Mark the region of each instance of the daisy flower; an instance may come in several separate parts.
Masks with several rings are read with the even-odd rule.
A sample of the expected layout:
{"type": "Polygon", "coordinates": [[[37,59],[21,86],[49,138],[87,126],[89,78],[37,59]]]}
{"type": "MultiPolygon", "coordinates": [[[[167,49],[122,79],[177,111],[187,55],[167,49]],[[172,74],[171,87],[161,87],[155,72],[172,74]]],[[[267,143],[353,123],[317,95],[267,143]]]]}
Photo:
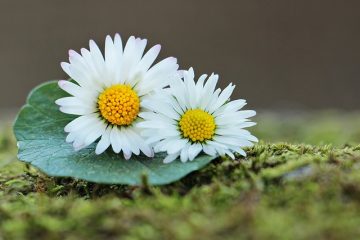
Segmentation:
{"type": "Polygon", "coordinates": [[[252,126],[256,124],[247,119],[253,116],[257,113],[251,110],[239,110],[246,105],[246,101],[242,99],[231,101],[229,99],[235,87],[231,83],[222,92],[220,88],[215,90],[218,79],[218,75],[212,74],[206,81],[207,75],[202,75],[198,80],[196,84],[194,80],[194,72],[191,67],[188,71],[184,71],[184,80],[178,78],[173,81],[169,88],[158,91],[157,94],[143,102],[143,106],[149,109],[152,112],[143,112],[139,114],[144,120],[136,125],[143,128],[142,135],[147,138],[146,142],[154,147],[155,152],[167,152],[168,156],[164,160],[165,163],[169,163],[180,157],[182,162],[191,161],[202,151],[211,156],[222,156],[227,155],[234,159],[234,153],[238,153],[246,157],[245,151],[241,148],[251,146],[254,142],[258,142],[257,138],[252,135],[244,128],[252,126]]]}
{"type": "Polygon", "coordinates": [[[178,66],[175,58],[169,57],[153,65],[160,51],[160,45],[156,45],[143,54],[148,40],[132,37],[131,35],[123,49],[122,41],[119,34],[116,34],[113,40],[110,36],[106,36],[104,56],[95,42],[90,39],[89,50],[82,48],[80,54],[70,49],[69,54],[69,63],[61,63],[62,68],[74,82],[65,80],[59,81],[59,87],[72,96],[59,99],[55,102],[63,113],[80,116],[66,126],[64,131],[68,133],[66,141],[73,144],[75,150],[80,150],[95,142],[100,138],[95,150],[96,154],[102,154],[110,145],[115,153],[123,152],[125,158],[129,159],[132,154],[139,155],[142,151],[146,156],[153,157],[153,150],[139,133],[140,129],[134,124],[141,121],[139,115],[143,110],[143,100],[151,93],[168,85],[177,73],[178,66]]]}

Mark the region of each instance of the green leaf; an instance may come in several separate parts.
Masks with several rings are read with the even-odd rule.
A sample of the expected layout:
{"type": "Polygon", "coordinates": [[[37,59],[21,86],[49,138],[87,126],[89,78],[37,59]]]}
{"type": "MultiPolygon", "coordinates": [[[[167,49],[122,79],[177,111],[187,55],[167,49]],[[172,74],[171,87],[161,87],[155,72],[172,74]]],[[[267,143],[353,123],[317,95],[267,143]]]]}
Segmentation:
{"type": "Polygon", "coordinates": [[[176,161],[166,165],[162,162],[165,156],[161,153],[152,158],[148,158],[144,156],[134,156],[128,161],[123,158],[122,154],[115,154],[110,149],[106,152],[100,155],[95,155],[95,146],[94,144],[76,153],[71,144],[65,142],[66,135],[63,129],[65,125],[76,117],[61,113],[55,103],[56,99],[67,96],[67,94],[58,87],[56,82],[50,82],[42,85],[33,90],[29,97],[25,106],[21,109],[14,126],[14,130],[18,143],[19,152],[18,157],[20,160],[31,164],[50,176],[63,177],[72,177],[98,183],[140,185],[142,181],[142,177],[146,174],[148,183],[154,185],[162,185],[177,181],[191,172],[200,169],[214,159],[214,157],[206,156],[200,156],[192,162],[183,163],[176,161]]]}

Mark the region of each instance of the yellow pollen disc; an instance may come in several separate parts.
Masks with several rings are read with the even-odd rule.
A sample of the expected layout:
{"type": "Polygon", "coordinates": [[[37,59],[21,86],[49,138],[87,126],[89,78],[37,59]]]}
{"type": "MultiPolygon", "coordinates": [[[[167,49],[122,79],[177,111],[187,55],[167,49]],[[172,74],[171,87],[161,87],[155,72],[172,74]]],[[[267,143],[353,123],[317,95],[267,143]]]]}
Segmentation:
{"type": "Polygon", "coordinates": [[[183,137],[187,138],[194,142],[203,142],[212,139],[213,135],[215,134],[215,130],[216,126],[215,124],[214,117],[208,113],[202,110],[198,109],[193,109],[195,110],[190,110],[186,111],[179,121],[179,125],[183,135],[183,137]]]}
{"type": "Polygon", "coordinates": [[[126,85],[122,85],[118,84],[110,87],[100,94],[98,100],[98,107],[103,118],[109,122],[115,125],[121,125],[119,126],[129,125],[136,119],[139,112],[140,106],[140,100],[138,96],[134,90],[130,86],[126,85]]]}

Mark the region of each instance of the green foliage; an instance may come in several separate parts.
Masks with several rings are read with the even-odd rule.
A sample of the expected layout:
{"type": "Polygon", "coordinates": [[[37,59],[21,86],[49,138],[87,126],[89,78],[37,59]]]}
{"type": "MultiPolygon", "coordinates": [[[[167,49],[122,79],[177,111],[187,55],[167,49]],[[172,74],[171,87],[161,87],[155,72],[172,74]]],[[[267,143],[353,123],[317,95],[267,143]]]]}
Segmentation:
{"type": "MultiPolygon", "coordinates": [[[[194,172],[176,183],[164,186],[150,186],[145,182],[136,188],[122,185],[104,185],[66,178],[48,178],[35,169],[16,160],[16,148],[12,135],[6,131],[0,134],[0,239],[117,239],[121,238],[126,239],[359,239],[360,232],[360,147],[352,142],[359,142],[360,138],[353,134],[350,140],[346,138],[342,130],[356,125],[356,118],[346,120],[349,124],[321,124],[324,119],[300,122],[291,135],[284,130],[282,140],[287,141],[297,140],[298,144],[262,142],[252,148],[247,149],[248,157],[234,161],[227,159],[217,159],[200,171],[194,172]],[[334,146],[319,144],[309,129],[315,129],[323,134],[328,142],[336,130],[339,137],[334,146]],[[300,143],[311,138],[315,145],[300,143]]],[[[277,125],[266,125],[270,122],[263,118],[258,120],[259,124],[257,130],[259,139],[268,140],[281,138],[281,133],[274,131],[277,125]]]]}
{"type": "Polygon", "coordinates": [[[66,135],[64,132],[64,128],[74,117],[61,113],[55,103],[56,100],[67,95],[58,87],[56,82],[50,82],[42,85],[35,89],[30,95],[26,106],[23,107],[15,123],[14,130],[18,142],[19,150],[19,159],[35,166],[50,176],[63,177],[73,177],[99,183],[108,183],[119,184],[140,185],[142,181],[146,181],[150,184],[155,185],[161,185],[176,181],[191,172],[200,169],[215,158],[205,155],[197,157],[194,161],[184,164],[179,161],[175,161],[169,164],[163,164],[164,154],[158,154],[152,159],[141,156],[133,156],[130,161],[126,161],[121,154],[116,154],[110,151],[100,155],[95,155],[95,148],[94,144],[87,148],[76,153],[71,145],[65,142],[66,135]]]}

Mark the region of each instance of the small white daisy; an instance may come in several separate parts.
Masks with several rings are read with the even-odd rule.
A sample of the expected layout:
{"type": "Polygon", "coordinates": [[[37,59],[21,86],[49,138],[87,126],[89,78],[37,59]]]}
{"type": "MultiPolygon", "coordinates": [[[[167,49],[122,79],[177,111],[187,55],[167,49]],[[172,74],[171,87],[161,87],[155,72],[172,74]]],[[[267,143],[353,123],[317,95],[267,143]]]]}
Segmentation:
{"type": "Polygon", "coordinates": [[[64,129],[68,134],[66,141],[73,144],[75,150],[83,149],[101,138],[96,147],[95,154],[102,154],[110,145],[115,153],[123,152],[125,158],[129,159],[133,153],[138,156],[142,152],[151,158],[154,154],[152,149],[139,134],[140,129],[134,124],[142,120],[138,116],[143,110],[143,99],[156,90],[167,86],[177,73],[178,66],[175,58],[169,57],[152,66],[160,51],[160,45],[156,45],[143,55],[147,43],[147,39],[142,39],[131,36],[123,49],[122,42],[119,34],[115,34],[114,41],[110,36],[106,36],[104,56],[94,41],[90,40],[90,49],[81,48],[81,54],[70,49],[69,54],[69,63],[61,63],[63,69],[76,83],[63,80],[58,82],[61,89],[73,96],[59,99],[55,102],[60,106],[60,111],[69,114],[80,116],[68,124],[64,129]]]}
{"type": "Polygon", "coordinates": [[[205,83],[206,75],[202,75],[198,80],[196,84],[194,80],[194,72],[191,67],[188,71],[184,71],[184,80],[178,78],[173,81],[169,88],[162,89],[155,95],[143,102],[143,106],[149,109],[152,112],[143,112],[139,115],[145,120],[137,124],[139,127],[143,128],[142,135],[147,138],[146,142],[154,147],[155,152],[167,152],[168,156],[164,160],[165,163],[172,162],[180,156],[181,162],[192,161],[202,151],[211,156],[222,156],[227,155],[234,159],[234,152],[247,156],[242,147],[252,146],[254,142],[258,142],[257,138],[252,135],[244,128],[252,126],[256,124],[247,119],[257,114],[251,110],[239,110],[246,105],[246,101],[241,99],[240,100],[228,101],[235,87],[232,83],[222,91],[218,89],[215,90],[218,79],[218,75],[212,74],[205,83]]]}

